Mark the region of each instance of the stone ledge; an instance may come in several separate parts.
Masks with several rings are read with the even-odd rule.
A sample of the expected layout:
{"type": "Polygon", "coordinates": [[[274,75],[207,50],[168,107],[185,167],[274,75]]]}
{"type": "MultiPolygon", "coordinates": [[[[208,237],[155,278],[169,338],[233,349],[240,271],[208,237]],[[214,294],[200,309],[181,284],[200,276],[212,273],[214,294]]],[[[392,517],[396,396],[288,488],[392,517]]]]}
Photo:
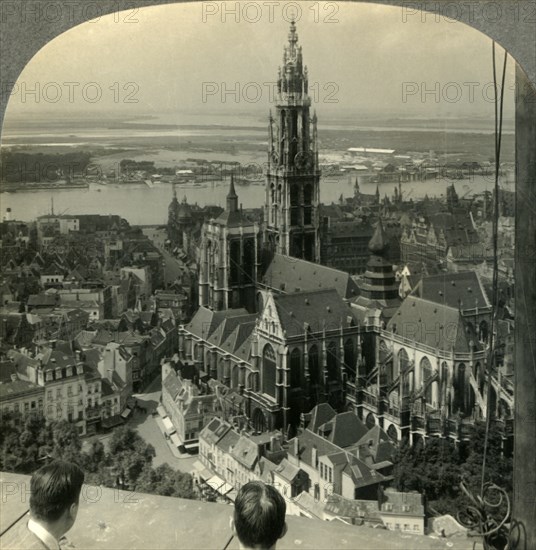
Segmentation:
{"type": "MultiPolygon", "coordinates": [[[[77,522],[67,536],[77,549],[104,549],[109,550],[130,549],[223,549],[230,536],[229,520],[233,510],[232,506],[144,494],[84,485],[77,522]]],[[[405,534],[384,530],[288,516],[288,534],[278,543],[277,549],[305,549],[416,550],[430,550],[441,549],[468,550],[473,548],[473,540],[465,538],[446,539],[405,534]]],[[[27,519],[27,515],[21,516],[29,507],[29,476],[6,473],[0,473],[0,484],[2,499],[2,510],[0,525],[2,531],[15,522],[0,539],[0,547],[4,550],[17,548],[17,531],[27,519]]],[[[233,538],[228,549],[238,550],[238,542],[233,538]]]]}

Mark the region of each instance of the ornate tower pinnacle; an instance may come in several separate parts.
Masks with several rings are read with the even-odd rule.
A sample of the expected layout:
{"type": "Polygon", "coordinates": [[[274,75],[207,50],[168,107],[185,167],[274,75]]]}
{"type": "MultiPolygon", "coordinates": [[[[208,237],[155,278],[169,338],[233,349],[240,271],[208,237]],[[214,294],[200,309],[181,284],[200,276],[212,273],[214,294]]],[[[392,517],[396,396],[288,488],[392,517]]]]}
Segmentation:
{"type": "Polygon", "coordinates": [[[303,64],[302,48],[298,44],[298,37],[295,24],[292,20],[288,36],[288,44],[284,46],[283,64],[278,71],[275,117],[270,111],[267,182],[265,209],[265,237],[270,248],[279,253],[313,261],[319,261],[319,187],[320,173],[318,164],[317,121],[316,113],[311,117],[310,112],[311,100],[308,94],[308,70],[303,64]]]}

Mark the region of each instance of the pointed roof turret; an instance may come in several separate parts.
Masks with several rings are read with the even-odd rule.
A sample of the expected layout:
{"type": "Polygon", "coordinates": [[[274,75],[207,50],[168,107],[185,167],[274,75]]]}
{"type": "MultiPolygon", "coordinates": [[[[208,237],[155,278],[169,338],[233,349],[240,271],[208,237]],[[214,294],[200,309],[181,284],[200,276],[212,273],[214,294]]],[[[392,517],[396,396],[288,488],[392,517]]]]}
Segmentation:
{"type": "Polygon", "coordinates": [[[381,218],[380,218],[377,225],[374,233],[369,243],[368,247],[371,253],[382,256],[387,250],[389,245],[389,241],[387,236],[384,230],[381,218]]]}
{"type": "Polygon", "coordinates": [[[231,213],[238,211],[238,197],[235,190],[234,183],[234,177],[235,176],[231,175],[230,187],[227,196],[227,210],[231,213]]]}
{"type": "Polygon", "coordinates": [[[373,235],[369,243],[369,249],[371,253],[370,259],[367,263],[367,269],[359,285],[361,293],[361,306],[366,308],[370,307],[374,308],[379,307],[382,309],[382,316],[389,317],[394,313],[394,309],[398,304],[400,300],[399,289],[400,285],[396,280],[391,261],[387,258],[387,253],[389,246],[389,240],[380,217],[377,224],[373,235]]]}
{"type": "Polygon", "coordinates": [[[217,223],[226,225],[229,227],[235,227],[240,225],[245,226],[253,225],[253,222],[249,221],[242,213],[241,206],[239,209],[238,196],[235,190],[234,181],[234,177],[232,174],[229,190],[226,199],[226,208],[215,220],[217,223]]]}

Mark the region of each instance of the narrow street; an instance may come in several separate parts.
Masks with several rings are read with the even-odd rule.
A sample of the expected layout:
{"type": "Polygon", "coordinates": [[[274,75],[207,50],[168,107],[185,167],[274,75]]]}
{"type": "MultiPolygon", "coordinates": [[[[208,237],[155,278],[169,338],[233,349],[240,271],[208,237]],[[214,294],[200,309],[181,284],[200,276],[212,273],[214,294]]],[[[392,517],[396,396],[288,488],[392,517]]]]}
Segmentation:
{"type": "MultiPolygon", "coordinates": [[[[131,428],[136,430],[143,439],[154,447],[156,454],[153,460],[153,466],[156,467],[162,464],[167,463],[173,468],[190,474],[194,463],[198,459],[197,455],[193,455],[183,458],[176,457],[172,452],[164,436],[151,413],[158,406],[161,393],[161,379],[159,375],[155,380],[152,381],[143,393],[136,394],[133,396],[141,406],[147,408],[147,414],[138,410],[134,410],[126,425],[131,428]]],[[[100,440],[106,448],[113,432],[94,435],[83,439],[82,446],[83,450],[87,450],[91,442],[96,440],[100,440]]]]}
{"type": "Polygon", "coordinates": [[[157,466],[166,463],[175,469],[185,472],[190,473],[193,467],[194,462],[198,459],[196,454],[185,458],[177,458],[171,451],[165,438],[151,413],[158,406],[161,394],[161,378],[158,377],[150,383],[145,392],[133,395],[141,406],[147,409],[147,414],[135,409],[128,422],[128,425],[136,430],[146,442],[152,445],[155,449],[156,455],[153,461],[153,466],[157,466]]]}
{"type": "Polygon", "coordinates": [[[153,243],[157,247],[163,258],[164,264],[164,284],[166,285],[173,283],[180,274],[183,267],[182,263],[180,262],[164,248],[165,242],[167,238],[167,234],[165,228],[149,227],[143,227],[142,231],[153,243]]]}

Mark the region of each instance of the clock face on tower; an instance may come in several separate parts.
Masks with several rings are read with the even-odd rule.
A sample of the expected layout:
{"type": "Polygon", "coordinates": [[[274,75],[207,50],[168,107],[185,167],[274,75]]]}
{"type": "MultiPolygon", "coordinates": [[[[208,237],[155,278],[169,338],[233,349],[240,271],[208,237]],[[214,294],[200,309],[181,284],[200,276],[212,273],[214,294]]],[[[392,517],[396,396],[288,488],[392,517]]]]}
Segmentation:
{"type": "Polygon", "coordinates": [[[298,152],[294,158],[294,163],[297,169],[302,170],[308,169],[312,168],[313,162],[312,156],[310,152],[304,151],[300,151],[302,152],[298,152]]]}

